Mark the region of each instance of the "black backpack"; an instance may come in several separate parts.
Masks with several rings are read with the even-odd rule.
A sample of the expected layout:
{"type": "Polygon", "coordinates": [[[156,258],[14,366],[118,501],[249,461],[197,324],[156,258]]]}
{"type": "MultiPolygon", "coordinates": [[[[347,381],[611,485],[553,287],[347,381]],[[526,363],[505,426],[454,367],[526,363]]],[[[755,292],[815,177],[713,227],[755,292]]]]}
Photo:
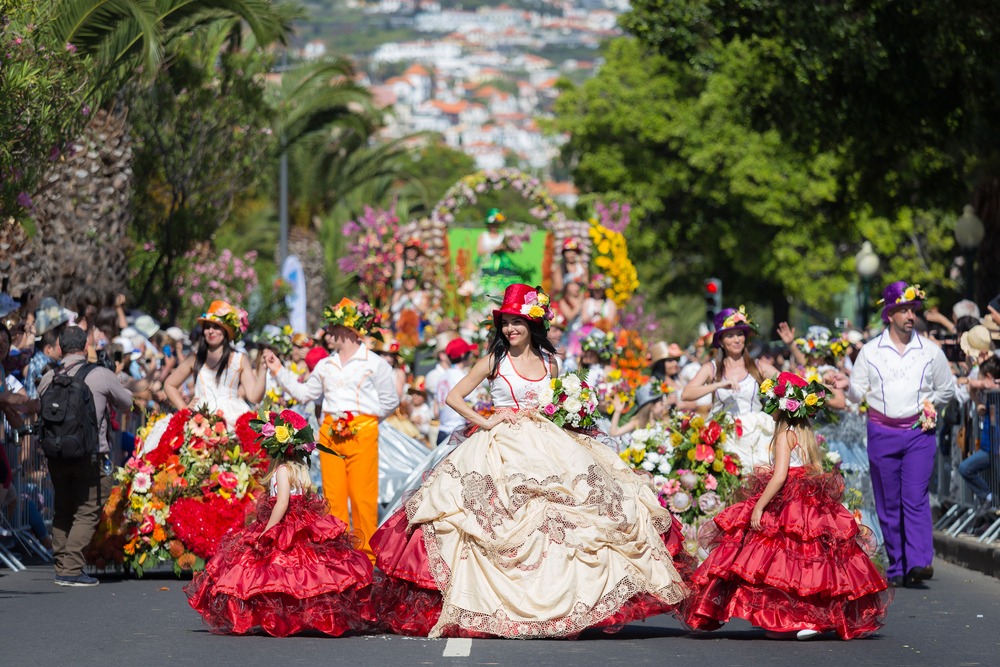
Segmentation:
{"type": "Polygon", "coordinates": [[[56,371],[50,384],[40,396],[41,408],[41,422],[39,442],[44,455],[51,459],[73,460],[94,459],[98,451],[99,427],[92,393],[84,380],[97,364],[84,364],[73,377],[63,369],[56,371]]]}

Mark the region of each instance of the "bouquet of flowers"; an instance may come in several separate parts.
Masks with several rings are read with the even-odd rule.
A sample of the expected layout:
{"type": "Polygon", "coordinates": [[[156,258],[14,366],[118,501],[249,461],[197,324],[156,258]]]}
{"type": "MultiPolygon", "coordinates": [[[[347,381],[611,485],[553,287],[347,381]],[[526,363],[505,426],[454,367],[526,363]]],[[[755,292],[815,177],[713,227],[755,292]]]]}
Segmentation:
{"type": "MultiPolygon", "coordinates": [[[[320,429],[326,429],[329,436],[333,439],[344,439],[352,437],[359,431],[359,426],[355,422],[355,415],[349,411],[330,414],[332,419],[328,424],[325,420],[320,429]]],[[[323,452],[340,456],[339,454],[321,444],[316,446],[323,452]]]]}
{"type": "Polygon", "coordinates": [[[259,436],[246,427],[253,414],[248,412],[239,419],[234,432],[229,430],[221,413],[184,409],[172,416],[157,448],[143,456],[130,458],[114,475],[117,482],[103,510],[99,528],[87,558],[100,567],[114,562],[126,566],[139,575],[163,562],[172,562],[176,573],[200,569],[215,552],[222,538],[241,523],[260,486],[259,478],[267,466],[260,449],[259,436]]]}
{"type": "Polygon", "coordinates": [[[911,428],[914,429],[920,428],[924,433],[936,430],[937,411],[933,404],[930,400],[925,399],[922,404],[922,409],[918,419],[911,428]]]}
{"type": "MultiPolygon", "coordinates": [[[[725,444],[733,438],[737,425],[735,420],[723,411],[706,419],[698,414],[676,413],[665,425],[635,431],[631,446],[619,455],[636,470],[644,470],[653,475],[652,482],[662,505],[675,514],[684,525],[686,531],[694,534],[703,521],[712,517],[726,507],[734,491],[739,488],[741,467],[738,456],[725,452],[725,444]]],[[[697,553],[697,542],[693,540],[685,545],[693,556],[697,553]]]]}
{"type": "Polygon", "coordinates": [[[560,427],[570,427],[578,429],[589,429],[597,426],[594,414],[597,408],[597,392],[584,381],[579,374],[571,373],[552,379],[549,385],[542,388],[537,397],[539,407],[543,415],[560,427]]]}
{"type": "Polygon", "coordinates": [[[615,398],[619,398],[623,403],[627,403],[632,399],[634,392],[628,381],[623,375],[622,371],[616,368],[611,370],[607,375],[604,380],[597,385],[597,391],[599,404],[606,413],[610,415],[613,411],[613,402],[615,398]]]}
{"type": "Polygon", "coordinates": [[[826,407],[827,388],[816,380],[808,381],[802,377],[793,373],[781,372],[774,378],[765,379],[761,384],[759,392],[763,404],[762,409],[766,414],[772,414],[777,410],[781,410],[787,413],[790,417],[803,418],[810,418],[826,407]]]}
{"type": "Polygon", "coordinates": [[[504,239],[501,247],[501,251],[513,254],[520,252],[524,244],[530,241],[532,232],[532,228],[527,225],[516,223],[511,223],[506,226],[504,230],[504,239]]]}
{"type": "Polygon", "coordinates": [[[272,459],[293,460],[306,460],[317,447],[312,428],[304,417],[293,411],[285,409],[279,412],[270,411],[265,418],[258,418],[250,420],[250,427],[262,436],[260,445],[272,459]]]}
{"type": "Polygon", "coordinates": [[[620,352],[616,344],[616,337],[612,334],[607,333],[597,327],[592,327],[580,340],[581,348],[584,352],[591,351],[595,352],[601,362],[608,362],[612,357],[617,356],[620,352]]]}

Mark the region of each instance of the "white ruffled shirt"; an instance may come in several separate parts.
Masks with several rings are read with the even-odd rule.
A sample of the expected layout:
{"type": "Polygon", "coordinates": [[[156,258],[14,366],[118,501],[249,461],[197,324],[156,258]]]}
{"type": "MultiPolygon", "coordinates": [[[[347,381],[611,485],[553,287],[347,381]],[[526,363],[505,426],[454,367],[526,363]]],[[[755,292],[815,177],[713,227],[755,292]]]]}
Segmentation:
{"type": "Polygon", "coordinates": [[[913,332],[909,342],[901,355],[897,350],[886,329],[882,334],[864,345],[855,361],[847,398],[858,403],[865,398],[869,407],[891,418],[905,418],[920,414],[924,400],[929,400],[940,409],[955,395],[956,382],[942,349],[913,332]]]}
{"type": "Polygon", "coordinates": [[[392,367],[378,355],[371,352],[364,344],[342,366],[339,354],[335,353],[319,361],[308,380],[300,384],[298,376],[283,367],[275,376],[288,394],[301,403],[318,400],[322,396],[322,412],[327,413],[349,412],[374,416],[380,421],[390,415],[399,405],[399,396],[397,392],[392,367]]]}

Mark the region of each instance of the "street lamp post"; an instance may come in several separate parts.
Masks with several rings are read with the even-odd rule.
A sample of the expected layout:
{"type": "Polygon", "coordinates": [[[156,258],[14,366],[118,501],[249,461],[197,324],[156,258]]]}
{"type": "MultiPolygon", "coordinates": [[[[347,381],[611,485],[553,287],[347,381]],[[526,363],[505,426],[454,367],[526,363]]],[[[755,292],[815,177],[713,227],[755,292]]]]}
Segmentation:
{"type": "Polygon", "coordinates": [[[855,267],[861,281],[861,293],[859,309],[859,326],[862,331],[867,328],[869,314],[871,281],[878,271],[880,266],[880,261],[878,256],[874,251],[869,241],[865,241],[855,257],[855,267]]]}
{"type": "Polygon", "coordinates": [[[955,238],[963,252],[965,268],[965,297],[975,301],[974,282],[974,263],[976,251],[984,238],[985,232],[983,223],[976,214],[974,208],[970,205],[966,205],[963,210],[963,214],[955,221],[955,238]]]}

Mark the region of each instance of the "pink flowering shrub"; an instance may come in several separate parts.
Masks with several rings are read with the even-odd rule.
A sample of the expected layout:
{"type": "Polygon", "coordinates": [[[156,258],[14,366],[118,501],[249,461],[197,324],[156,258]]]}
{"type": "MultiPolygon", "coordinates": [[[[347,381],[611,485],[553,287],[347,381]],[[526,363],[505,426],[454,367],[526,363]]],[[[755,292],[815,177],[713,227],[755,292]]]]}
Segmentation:
{"type": "Polygon", "coordinates": [[[257,257],[256,251],[251,251],[240,257],[225,249],[218,253],[210,248],[201,247],[185,254],[183,258],[188,268],[179,272],[175,282],[176,293],[181,298],[182,307],[177,320],[188,327],[193,326],[197,318],[202,315],[212,301],[220,299],[237,307],[246,308],[252,294],[257,290],[259,283],[258,275],[253,265],[257,257]]]}
{"type": "Polygon", "coordinates": [[[378,310],[387,310],[391,298],[394,263],[400,251],[400,233],[399,218],[389,211],[367,207],[360,217],[345,224],[342,230],[343,234],[350,239],[345,256],[337,260],[341,272],[353,274],[357,277],[359,290],[365,300],[378,310]]]}

